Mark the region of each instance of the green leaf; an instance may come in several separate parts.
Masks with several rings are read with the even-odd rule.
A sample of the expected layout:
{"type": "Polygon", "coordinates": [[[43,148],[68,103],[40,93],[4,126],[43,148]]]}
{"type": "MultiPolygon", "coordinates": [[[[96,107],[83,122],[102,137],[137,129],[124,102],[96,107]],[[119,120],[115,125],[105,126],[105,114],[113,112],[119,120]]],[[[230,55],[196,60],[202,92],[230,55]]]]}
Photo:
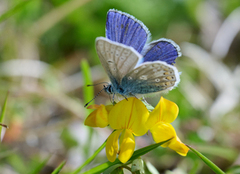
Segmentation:
{"type": "MultiPolygon", "coordinates": [[[[126,164],[125,162],[125,165],[129,164],[135,159],[141,156],[154,149],[167,142],[172,139],[168,139],[170,140],[167,140],[163,142],[156,143],[146,147],[140,149],[135,151],[130,159],[126,164]]],[[[121,164],[123,164],[118,160],[120,159],[117,159],[113,162],[107,162],[102,164],[87,171],[82,174],[95,174],[100,173],[106,170],[112,166],[114,165],[121,164]]],[[[74,174],[76,174],[75,172],[74,174]]]]}
{"type": "Polygon", "coordinates": [[[207,158],[202,154],[193,148],[188,145],[187,145],[189,148],[190,149],[199,157],[200,157],[200,159],[206,163],[216,174],[225,174],[223,171],[210,160],[207,158]]]}
{"type": "Polygon", "coordinates": [[[124,174],[123,169],[124,168],[118,168],[120,167],[117,168],[110,173],[111,174],[124,174]]]}
{"type": "Polygon", "coordinates": [[[58,174],[61,170],[62,169],[66,162],[67,161],[63,161],[52,173],[53,174],[58,174]]]}

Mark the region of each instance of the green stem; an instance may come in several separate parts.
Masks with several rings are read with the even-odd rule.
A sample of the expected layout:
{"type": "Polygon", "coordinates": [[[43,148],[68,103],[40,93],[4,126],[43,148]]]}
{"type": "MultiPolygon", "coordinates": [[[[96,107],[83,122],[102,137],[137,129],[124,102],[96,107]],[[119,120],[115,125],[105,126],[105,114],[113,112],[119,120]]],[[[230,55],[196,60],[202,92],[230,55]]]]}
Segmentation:
{"type": "Polygon", "coordinates": [[[210,160],[202,154],[190,146],[189,145],[185,145],[189,147],[189,149],[190,149],[203,161],[217,174],[225,174],[225,172],[224,172],[210,160]]]}

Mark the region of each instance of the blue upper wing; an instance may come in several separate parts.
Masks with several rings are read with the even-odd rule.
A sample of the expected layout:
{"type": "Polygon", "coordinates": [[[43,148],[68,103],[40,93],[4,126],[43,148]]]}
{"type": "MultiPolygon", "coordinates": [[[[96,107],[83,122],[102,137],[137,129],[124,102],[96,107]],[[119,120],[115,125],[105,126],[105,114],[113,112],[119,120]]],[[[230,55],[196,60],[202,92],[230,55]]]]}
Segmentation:
{"type": "Polygon", "coordinates": [[[144,51],[143,55],[144,59],[143,62],[158,61],[158,60],[163,61],[169,64],[175,64],[175,60],[176,58],[181,56],[180,48],[176,43],[169,39],[165,39],[163,38],[156,41],[151,42],[144,51]]]}
{"type": "Polygon", "coordinates": [[[106,31],[106,37],[111,40],[114,41],[121,43],[125,45],[133,47],[134,49],[140,53],[142,52],[144,46],[150,35],[150,33],[146,26],[140,21],[138,20],[134,17],[126,13],[112,9],[110,10],[109,10],[107,14],[106,31]]]}

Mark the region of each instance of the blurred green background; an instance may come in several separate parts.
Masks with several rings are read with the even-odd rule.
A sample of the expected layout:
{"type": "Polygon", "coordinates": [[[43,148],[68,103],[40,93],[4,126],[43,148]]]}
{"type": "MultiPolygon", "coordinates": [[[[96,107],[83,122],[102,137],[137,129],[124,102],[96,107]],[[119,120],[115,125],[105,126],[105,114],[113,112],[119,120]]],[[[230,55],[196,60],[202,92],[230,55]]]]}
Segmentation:
{"type": "MultiPolygon", "coordinates": [[[[9,92],[6,114],[3,122],[11,128],[2,130],[2,141],[0,145],[0,173],[7,174],[17,174],[36,173],[47,174],[52,172],[62,161],[67,160],[61,173],[69,173],[82,164],[105,140],[111,132],[109,128],[100,129],[96,128],[92,129],[84,126],[83,122],[89,112],[83,107],[86,101],[83,96],[84,81],[80,63],[84,59],[90,64],[93,83],[105,82],[109,80],[102,67],[95,50],[95,38],[101,36],[105,36],[106,13],[109,9],[114,8],[133,15],[147,26],[152,34],[152,39],[155,40],[163,37],[171,39],[180,45],[183,55],[176,62],[177,69],[182,72],[180,85],[167,94],[163,94],[165,98],[177,103],[180,109],[179,117],[173,123],[179,136],[183,142],[194,147],[209,158],[223,170],[229,173],[239,173],[240,157],[240,107],[239,103],[240,93],[240,0],[113,0],[0,0],[0,101],[2,106],[8,90],[9,92]]],[[[213,174],[211,170],[191,152],[186,157],[182,157],[170,149],[165,149],[160,147],[144,156],[143,159],[154,166],[162,174],[213,174]]],[[[149,135],[136,138],[138,148],[154,143],[149,135]]],[[[107,161],[104,150],[85,170],[107,161]]],[[[94,103],[101,104],[110,103],[109,96],[102,92],[96,99],[94,103]]],[[[160,96],[147,99],[155,106],[160,96]]],[[[102,84],[94,87],[95,95],[102,89],[102,84]]]]}

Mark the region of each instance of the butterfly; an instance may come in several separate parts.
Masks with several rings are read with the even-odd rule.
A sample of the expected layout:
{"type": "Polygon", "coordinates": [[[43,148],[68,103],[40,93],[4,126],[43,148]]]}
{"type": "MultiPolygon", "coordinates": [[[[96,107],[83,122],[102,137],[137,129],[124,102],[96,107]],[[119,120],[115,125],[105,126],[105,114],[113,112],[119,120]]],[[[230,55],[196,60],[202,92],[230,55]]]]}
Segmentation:
{"type": "Polygon", "coordinates": [[[152,42],[148,44],[146,44],[150,37],[150,33],[147,27],[140,21],[128,14],[114,9],[110,9],[107,14],[106,29],[106,37],[100,37],[96,38],[96,50],[102,65],[104,69],[110,78],[111,84],[104,86],[104,90],[108,93],[113,95],[113,101],[115,94],[120,94],[126,98],[130,96],[135,96],[138,94],[145,94],[169,90],[173,89],[180,81],[178,69],[174,65],[176,58],[181,56],[180,48],[176,43],[169,39],[163,38],[152,42]]]}

